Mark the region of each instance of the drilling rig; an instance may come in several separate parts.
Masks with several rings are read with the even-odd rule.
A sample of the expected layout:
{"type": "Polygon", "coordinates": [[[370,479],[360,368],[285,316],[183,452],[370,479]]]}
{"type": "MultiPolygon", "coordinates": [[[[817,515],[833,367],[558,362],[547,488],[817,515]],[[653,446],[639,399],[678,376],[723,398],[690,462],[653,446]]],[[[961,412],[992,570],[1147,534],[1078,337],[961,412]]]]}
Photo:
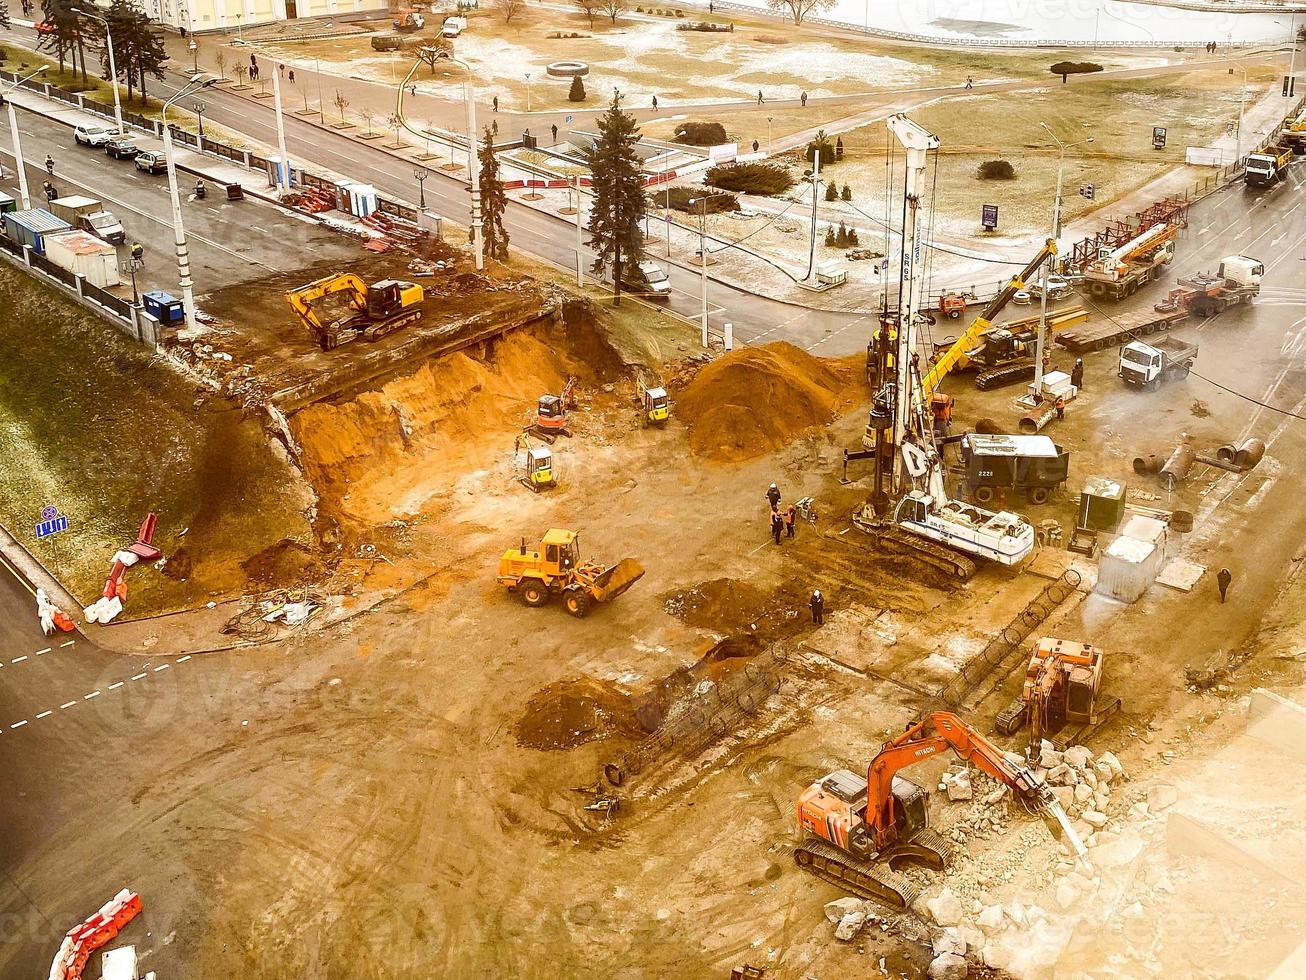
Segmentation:
{"type": "Polygon", "coordinates": [[[919,370],[915,333],[924,308],[924,242],[921,235],[921,209],[928,152],[938,149],[939,139],[901,113],[888,118],[887,127],[905,149],[906,169],[897,310],[884,309],[873,348],[875,367],[867,375],[877,379],[868,426],[874,438],[868,454],[873,463],[873,490],[867,502],[853,517],[853,523],[883,550],[906,554],[951,575],[967,579],[976,569],[975,556],[1014,566],[1030,554],[1034,543],[1033,527],[1020,515],[1005,512],[995,513],[949,498],[944,483],[942,462],[934,445],[934,422],[919,370]]]}

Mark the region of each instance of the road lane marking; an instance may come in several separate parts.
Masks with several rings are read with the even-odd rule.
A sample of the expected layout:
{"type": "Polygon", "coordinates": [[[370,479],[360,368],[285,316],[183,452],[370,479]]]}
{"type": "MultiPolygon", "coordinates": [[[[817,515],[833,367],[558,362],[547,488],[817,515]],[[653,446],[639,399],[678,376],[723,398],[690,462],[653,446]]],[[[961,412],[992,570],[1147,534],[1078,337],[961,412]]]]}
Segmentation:
{"type": "Polygon", "coordinates": [[[112,691],[124,686],[124,682],[117,682],[109,685],[108,690],[112,691]]]}
{"type": "Polygon", "coordinates": [[[170,664],[165,663],[154,668],[154,671],[157,672],[170,668],[170,664]]]}
{"type": "Polygon", "coordinates": [[[89,700],[94,698],[100,695],[102,693],[98,690],[97,690],[83,696],[83,700],[89,700]]]}
{"type": "Polygon", "coordinates": [[[148,675],[144,672],[138,674],[131,677],[130,680],[135,681],[146,677],[148,675]]]}
{"type": "Polygon", "coordinates": [[[61,644],[61,648],[65,648],[74,645],[75,641],[74,640],[70,640],[66,642],[61,644]]]}
{"type": "Polygon", "coordinates": [[[27,720],[25,719],[18,722],[11,724],[10,727],[11,730],[19,728],[28,724],[27,720]]]}
{"type": "Polygon", "coordinates": [[[76,705],[79,702],[75,701],[71,701],[66,703],[65,703],[60,706],[61,710],[66,710],[66,709],[76,705]]]}
{"type": "Polygon", "coordinates": [[[35,656],[40,656],[45,654],[51,652],[51,648],[44,648],[44,649],[36,651],[35,656]]]}
{"type": "Polygon", "coordinates": [[[49,716],[54,713],[50,710],[46,710],[39,713],[35,716],[36,720],[39,720],[49,716]]]}
{"type": "Polygon", "coordinates": [[[15,658],[11,661],[11,664],[17,664],[25,661],[29,658],[26,655],[15,658]]]}
{"type": "Polygon", "coordinates": [[[188,661],[191,659],[191,655],[185,655],[178,658],[177,663],[183,663],[188,661]]]}

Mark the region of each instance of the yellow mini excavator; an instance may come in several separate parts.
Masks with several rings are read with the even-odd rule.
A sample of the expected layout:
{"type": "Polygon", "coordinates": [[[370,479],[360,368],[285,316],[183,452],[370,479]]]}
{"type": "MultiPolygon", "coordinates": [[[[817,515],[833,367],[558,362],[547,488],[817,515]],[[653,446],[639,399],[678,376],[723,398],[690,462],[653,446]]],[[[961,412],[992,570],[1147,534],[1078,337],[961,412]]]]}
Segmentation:
{"type": "Polygon", "coordinates": [[[422,306],[425,296],[422,286],[412,282],[389,279],[381,280],[369,286],[356,274],[341,273],[327,276],[286,293],[286,300],[305,324],[316,343],[326,352],[359,338],[375,341],[423,317],[422,306]],[[312,304],[329,294],[346,293],[350,311],[324,325],[312,304]]]}

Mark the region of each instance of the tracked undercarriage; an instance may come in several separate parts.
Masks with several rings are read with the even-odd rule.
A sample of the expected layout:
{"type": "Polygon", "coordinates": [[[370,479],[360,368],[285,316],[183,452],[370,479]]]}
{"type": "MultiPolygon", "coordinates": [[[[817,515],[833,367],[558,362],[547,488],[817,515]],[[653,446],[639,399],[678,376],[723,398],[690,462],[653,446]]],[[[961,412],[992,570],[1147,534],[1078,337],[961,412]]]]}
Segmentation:
{"type": "Polygon", "coordinates": [[[908,909],[921,893],[921,886],[893,869],[900,863],[915,863],[936,871],[944,871],[952,859],[953,849],[950,843],[931,829],[921,829],[910,841],[901,843],[873,861],[859,861],[848,852],[820,840],[807,840],[794,851],[796,864],[809,872],[858,896],[874,900],[893,909],[908,909]]]}
{"type": "Polygon", "coordinates": [[[977,569],[976,563],[966,556],[952,549],[904,529],[889,519],[873,517],[860,509],[853,514],[852,524],[871,539],[875,548],[890,554],[912,558],[947,575],[963,581],[974,575],[977,569]]]}

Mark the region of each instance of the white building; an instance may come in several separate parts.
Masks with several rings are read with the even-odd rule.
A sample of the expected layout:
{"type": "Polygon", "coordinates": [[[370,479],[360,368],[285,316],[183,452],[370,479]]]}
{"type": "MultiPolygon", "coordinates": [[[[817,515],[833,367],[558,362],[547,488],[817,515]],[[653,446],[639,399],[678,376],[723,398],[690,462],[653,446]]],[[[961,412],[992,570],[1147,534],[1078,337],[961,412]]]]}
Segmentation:
{"type": "MultiPolygon", "coordinates": [[[[282,21],[292,22],[305,18],[351,15],[366,12],[386,15],[391,8],[390,0],[136,0],[140,7],[151,17],[173,30],[183,28],[190,32],[202,32],[218,30],[238,30],[244,27],[267,25],[282,21]]],[[[302,25],[307,32],[312,29],[311,21],[302,25]]]]}

